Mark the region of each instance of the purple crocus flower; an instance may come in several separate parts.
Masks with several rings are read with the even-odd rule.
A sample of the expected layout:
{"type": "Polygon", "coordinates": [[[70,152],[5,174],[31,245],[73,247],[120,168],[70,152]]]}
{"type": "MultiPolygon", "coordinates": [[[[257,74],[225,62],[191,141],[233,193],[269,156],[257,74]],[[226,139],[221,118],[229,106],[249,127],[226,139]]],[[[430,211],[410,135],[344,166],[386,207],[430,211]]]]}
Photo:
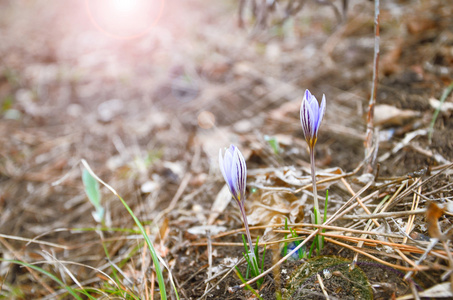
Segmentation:
{"type": "Polygon", "coordinates": [[[234,199],[241,205],[245,201],[246,180],[247,172],[245,160],[243,156],[237,147],[232,144],[225,152],[224,156],[223,158],[221,149],[219,153],[219,158],[220,168],[224,178],[234,199]]]}
{"type": "MultiPolygon", "coordinates": [[[[314,149],[317,139],[318,131],[325,112],[326,103],[325,94],[322,98],[321,105],[317,101],[316,97],[312,95],[308,89],[307,89],[304,94],[300,111],[301,123],[305,138],[309,146],[310,151],[311,171],[313,188],[314,202],[314,224],[322,224],[323,222],[320,215],[319,208],[317,190],[316,182],[315,159],[315,153],[314,149]]],[[[317,246],[319,254],[323,246],[323,241],[321,236],[319,234],[317,246]]]]}
{"type": "Polygon", "coordinates": [[[312,95],[308,89],[307,89],[304,94],[300,111],[301,122],[305,138],[310,148],[313,149],[317,141],[317,137],[319,128],[323,118],[325,111],[326,102],[325,95],[323,95],[320,107],[315,96],[312,95]]]}
{"type": "Polygon", "coordinates": [[[246,182],[247,172],[245,160],[243,156],[237,147],[232,144],[225,152],[224,156],[222,156],[222,150],[219,151],[219,162],[221,171],[229,189],[233,197],[236,201],[240,209],[245,227],[247,239],[249,244],[249,252],[248,254],[250,258],[256,260],[253,250],[253,246],[246,216],[244,202],[245,202],[246,182]]]}

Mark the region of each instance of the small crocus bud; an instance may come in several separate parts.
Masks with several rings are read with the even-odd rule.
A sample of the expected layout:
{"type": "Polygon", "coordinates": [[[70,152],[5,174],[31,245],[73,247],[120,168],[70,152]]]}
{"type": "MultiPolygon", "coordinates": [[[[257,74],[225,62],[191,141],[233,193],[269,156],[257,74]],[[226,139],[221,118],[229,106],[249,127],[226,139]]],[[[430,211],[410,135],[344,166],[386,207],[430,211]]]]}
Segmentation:
{"type": "Polygon", "coordinates": [[[324,115],[326,103],[325,95],[323,95],[320,107],[315,96],[312,95],[308,89],[307,89],[304,94],[300,111],[301,122],[305,138],[310,148],[313,149],[316,143],[317,139],[318,130],[322,121],[324,115]]]}
{"type": "Polygon", "coordinates": [[[219,158],[220,168],[224,178],[234,199],[235,199],[241,207],[245,199],[246,181],[246,176],[247,172],[245,160],[243,156],[237,147],[232,144],[225,152],[224,157],[222,157],[222,150],[219,151],[219,158]]]}
{"type": "Polygon", "coordinates": [[[224,156],[222,158],[222,150],[219,151],[219,162],[221,171],[229,189],[233,197],[236,201],[241,212],[249,245],[248,253],[247,254],[251,261],[257,261],[253,249],[253,245],[247,220],[244,204],[245,200],[246,182],[247,172],[245,160],[238,148],[233,145],[231,145],[225,152],[224,156]]]}

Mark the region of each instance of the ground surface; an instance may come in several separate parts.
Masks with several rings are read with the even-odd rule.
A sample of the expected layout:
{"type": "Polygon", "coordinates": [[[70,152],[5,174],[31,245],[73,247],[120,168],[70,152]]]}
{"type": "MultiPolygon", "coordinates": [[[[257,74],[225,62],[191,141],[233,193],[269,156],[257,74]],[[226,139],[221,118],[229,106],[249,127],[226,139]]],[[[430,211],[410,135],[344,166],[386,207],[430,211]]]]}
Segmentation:
{"type": "MultiPolygon", "coordinates": [[[[238,3],[226,1],[166,1],[161,14],[152,16],[157,22],[142,36],[120,40],[97,28],[83,1],[0,1],[0,252],[2,259],[13,259],[38,265],[75,287],[74,275],[83,287],[105,288],[106,278],[99,270],[110,275],[120,269],[121,284],[142,299],[151,291],[154,282],[150,259],[140,235],[122,230],[136,228],[119,200],[106,189],[101,189],[109,227],[102,231],[92,216],[93,206],[87,199],[81,178],[81,159],[86,159],[96,174],[119,192],[148,230],[156,248],[171,268],[181,299],[197,299],[212,287],[208,299],[253,299],[252,293],[241,290],[232,294],[227,289],[241,283],[233,271],[222,281],[219,276],[206,283],[209,271],[213,275],[231,266],[227,259],[241,258],[240,235],[233,231],[242,227],[239,211],[227,193],[220,192],[225,184],[218,168],[218,150],[234,142],[246,157],[248,169],[248,198],[246,204],[251,226],[281,225],[286,216],[291,223],[309,223],[312,206],[309,158],[299,119],[299,108],[306,87],[319,99],[326,94],[327,108],[316,149],[317,167],[322,179],[344,174],[346,179],[320,184],[320,196],[329,188],[329,217],[367,183],[359,178],[364,168],[352,173],[364,159],[364,141],[373,70],[374,30],[373,24],[374,4],[368,1],[350,1],[346,21],[340,23],[332,8],[309,0],[299,13],[283,22],[277,10],[270,14],[266,29],[255,25],[246,1],[243,29],[237,27],[238,3]],[[207,251],[206,227],[211,230],[212,252],[207,251]],[[271,147],[270,139],[278,142],[278,151],[271,147]],[[213,270],[207,271],[211,255],[213,270]]],[[[441,205],[452,200],[450,163],[453,159],[453,99],[450,93],[436,120],[431,143],[427,131],[441,97],[453,78],[453,7],[444,1],[386,1],[381,5],[380,62],[375,123],[380,140],[373,170],[374,183],[362,193],[361,198],[378,191],[367,204],[372,212],[386,195],[396,196],[386,212],[406,211],[426,208],[428,199],[441,205]]],[[[421,264],[431,271],[416,274],[413,285],[402,279],[406,271],[397,267],[410,268],[425,248],[410,240],[403,242],[400,228],[420,242],[430,226],[420,213],[411,222],[408,215],[379,219],[381,231],[401,237],[380,237],[383,242],[412,245],[404,260],[394,245],[366,243],[366,252],[383,260],[379,262],[360,254],[358,265],[365,275],[375,299],[388,299],[427,289],[450,278],[441,276],[450,266],[440,245],[438,259],[431,255],[421,264]],[[414,227],[405,230],[409,221],[414,227]]],[[[43,274],[4,261],[0,263],[0,297],[22,299],[65,297],[64,290],[43,274]]],[[[266,276],[260,293],[264,299],[276,299],[277,292],[286,290],[290,273],[306,261],[288,261],[266,276]]],[[[339,271],[323,283],[331,299],[347,299],[346,284],[351,284],[339,271]]],[[[367,220],[349,217],[366,213],[357,208],[331,225],[364,231],[367,220]]],[[[321,254],[353,259],[355,252],[330,240],[321,254]]],[[[324,298],[318,281],[313,279],[295,299],[324,298]]],[[[281,258],[282,243],[268,246],[265,269],[281,258]]],[[[263,228],[252,231],[269,243],[283,238],[285,234],[263,228]]],[[[452,223],[448,212],[438,219],[442,231],[452,223]]],[[[299,226],[301,237],[306,236],[312,228],[299,226]]],[[[361,237],[359,233],[349,234],[332,231],[333,235],[361,237]]],[[[358,242],[331,237],[353,247],[358,242]]]]}

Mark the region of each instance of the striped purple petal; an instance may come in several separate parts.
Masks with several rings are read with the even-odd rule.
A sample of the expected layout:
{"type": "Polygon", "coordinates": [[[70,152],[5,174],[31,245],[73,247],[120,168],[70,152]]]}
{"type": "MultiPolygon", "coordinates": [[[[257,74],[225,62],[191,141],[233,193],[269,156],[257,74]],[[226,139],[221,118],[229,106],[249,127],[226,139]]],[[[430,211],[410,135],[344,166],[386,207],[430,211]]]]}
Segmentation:
{"type": "Polygon", "coordinates": [[[319,109],[318,122],[316,128],[316,132],[317,132],[323,119],[323,117],[325,113],[326,101],[324,93],[322,99],[321,104],[319,109]]]}
{"type": "Polygon", "coordinates": [[[308,89],[304,92],[300,113],[301,123],[305,138],[310,147],[314,147],[316,143],[318,131],[323,118],[325,112],[325,108],[326,104],[325,96],[324,94],[320,106],[315,96],[310,93],[308,89]]]}
{"type": "Polygon", "coordinates": [[[225,151],[223,158],[221,149],[219,153],[219,159],[220,167],[223,176],[228,186],[231,193],[237,202],[242,202],[245,200],[246,178],[246,165],[245,160],[238,148],[232,145],[225,151]]]}

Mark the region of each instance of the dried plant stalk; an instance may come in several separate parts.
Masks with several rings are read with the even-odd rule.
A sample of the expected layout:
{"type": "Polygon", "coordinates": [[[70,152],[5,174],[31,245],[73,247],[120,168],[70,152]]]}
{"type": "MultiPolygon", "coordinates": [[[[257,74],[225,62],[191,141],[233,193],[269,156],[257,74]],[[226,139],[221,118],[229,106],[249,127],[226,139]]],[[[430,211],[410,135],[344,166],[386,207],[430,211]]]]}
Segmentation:
{"type": "Polygon", "coordinates": [[[375,155],[369,155],[372,150],[377,152],[377,148],[378,140],[376,143],[375,147],[373,147],[374,133],[374,110],[376,101],[376,97],[378,81],[378,70],[380,53],[379,46],[380,42],[379,21],[380,12],[379,11],[379,0],[375,0],[375,15],[374,19],[375,29],[374,57],[373,64],[373,79],[370,99],[368,108],[367,121],[367,128],[365,142],[365,157],[369,157],[366,169],[365,169],[367,173],[372,173],[374,168],[373,169],[374,159],[375,155]]]}

